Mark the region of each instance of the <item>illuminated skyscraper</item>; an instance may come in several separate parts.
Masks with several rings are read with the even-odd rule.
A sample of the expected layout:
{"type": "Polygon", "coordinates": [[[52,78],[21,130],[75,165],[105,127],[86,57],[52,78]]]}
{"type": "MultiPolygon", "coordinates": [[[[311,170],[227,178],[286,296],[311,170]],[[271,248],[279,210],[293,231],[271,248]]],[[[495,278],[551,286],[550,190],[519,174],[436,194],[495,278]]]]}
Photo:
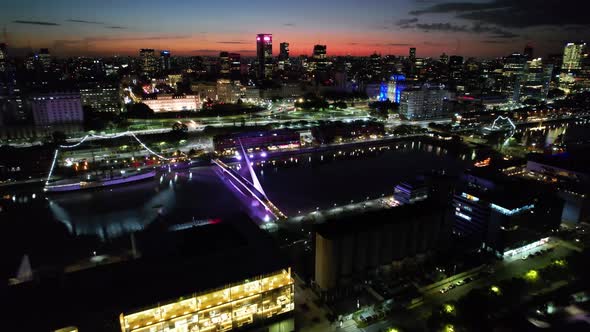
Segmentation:
{"type": "Polygon", "coordinates": [[[575,70],[579,70],[581,67],[581,63],[582,53],[586,45],[585,43],[567,43],[564,49],[563,59],[562,70],[568,71],[575,70]]]}
{"type": "Polygon", "coordinates": [[[449,62],[449,57],[446,53],[442,53],[439,58],[440,62],[444,64],[448,64],[449,62]]]}
{"type": "Polygon", "coordinates": [[[258,78],[262,80],[272,78],[272,34],[258,34],[256,39],[257,49],[258,74],[258,78]]]}
{"type": "Polygon", "coordinates": [[[149,76],[153,75],[156,71],[157,67],[157,60],[155,54],[154,49],[141,49],[139,53],[141,70],[143,75],[149,76]]]}
{"type": "Polygon", "coordinates": [[[230,69],[230,78],[233,80],[239,80],[241,76],[241,57],[239,53],[230,53],[228,54],[228,58],[230,69]]]}
{"type": "Polygon", "coordinates": [[[167,71],[171,69],[170,58],[170,51],[168,50],[162,50],[160,54],[160,69],[163,71],[167,71]]]}
{"type": "Polygon", "coordinates": [[[229,53],[224,51],[225,52],[220,52],[219,58],[219,62],[220,70],[219,72],[221,77],[226,78],[229,76],[230,70],[229,53]]]}
{"type": "Polygon", "coordinates": [[[417,48],[413,47],[409,49],[409,58],[411,61],[415,61],[416,57],[416,49],[417,48]]]}

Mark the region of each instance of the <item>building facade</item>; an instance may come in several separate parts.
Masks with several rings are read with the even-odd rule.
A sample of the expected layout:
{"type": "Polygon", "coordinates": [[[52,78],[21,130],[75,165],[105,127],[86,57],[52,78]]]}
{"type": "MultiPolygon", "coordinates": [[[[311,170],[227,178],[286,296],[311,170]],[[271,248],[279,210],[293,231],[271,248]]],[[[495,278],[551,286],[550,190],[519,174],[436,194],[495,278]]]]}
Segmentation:
{"type": "Polygon", "coordinates": [[[216,289],[182,297],[178,302],[163,303],[148,309],[137,312],[121,313],[120,317],[121,331],[126,332],[140,332],[167,331],[171,332],[226,331],[244,327],[294,310],[294,281],[289,267],[280,271],[266,275],[256,276],[216,289]]]}
{"type": "Polygon", "coordinates": [[[52,93],[38,94],[31,97],[30,100],[31,108],[35,125],[40,126],[71,123],[82,123],[84,118],[81,97],[79,92],[58,92],[52,93]]]}
{"type": "Polygon", "coordinates": [[[451,93],[442,85],[434,85],[424,84],[419,88],[407,89],[401,92],[400,99],[400,116],[406,119],[412,120],[429,119],[440,117],[445,114],[444,106],[444,102],[451,97],[451,93]]]}
{"type": "Polygon", "coordinates": [[[122,98],[118,86],[96,84],[95,86],[81,88],[80,91],[82,105],[91,107],[94,111],[101,112],[121,112],[122,98]]]}
{"type": "Polygon", "coordinates": [[[158,62],[155,53],[154,49],[141,49],[139,53],[140,62],[140,66],[142,74],[148,76],[152,76],[156,73],[158,66],[158,62]]]}
{"type": "Polygon", "coordinates": [[[272,34],[258,34],[256,38],[257,52],[257,58],[258,72],[257,70],[258,79],[261,80],[271,79],[273,70],[272,57],[272,34]]]}
{"type": "Polygon", "coordinates": [[[201,109],[201,104],[199,96],[193,95],[174,96],[172,95],[159,95],[154,98],[144,99],[142,102],[152,109],[155,113],[162,112],[185,111],[193,111],[201,109]]]}

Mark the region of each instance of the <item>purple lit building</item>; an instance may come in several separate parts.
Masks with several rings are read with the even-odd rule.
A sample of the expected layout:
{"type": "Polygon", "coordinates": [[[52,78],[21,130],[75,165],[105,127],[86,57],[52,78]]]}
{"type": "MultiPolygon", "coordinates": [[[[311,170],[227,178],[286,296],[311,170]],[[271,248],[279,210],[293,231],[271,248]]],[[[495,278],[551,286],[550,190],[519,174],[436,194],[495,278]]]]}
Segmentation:
{"type": "Polygon", "coordinates": [[[261,80],[268,79],[272,79],[272,34],[258,34],[256,38],[257,51],[258,77],[261,80]]]}
{"type": "Polygon", "coordinates": [[[79,123],[83,122],[83,111],[80,92],[54,92],[52,93],[45,93],[32,96],[30,102],[35,125],[42,126],[57,124],[74,123],[79,123]]]}

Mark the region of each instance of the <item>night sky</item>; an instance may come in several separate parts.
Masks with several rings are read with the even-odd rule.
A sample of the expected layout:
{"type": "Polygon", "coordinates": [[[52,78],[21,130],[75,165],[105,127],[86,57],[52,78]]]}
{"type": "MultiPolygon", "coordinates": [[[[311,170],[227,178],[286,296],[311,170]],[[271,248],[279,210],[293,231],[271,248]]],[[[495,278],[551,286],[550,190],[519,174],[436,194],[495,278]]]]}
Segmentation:
{"type": "Polygon", "coordinates": [[[502,56],[522,49],[527,42],[534,46],[537,55],[544,56],[549,53],[560,53],[565,42],[590,39],[590,17],[584,0],[504,0],[461,2],[421,0],[251,0],[193,1],[153,0],[132,1],[64,0],[3,0],[0,12],[0,26],[5,27],[9,44],[14,54],[25,53],[32,48],[49,47],[52,53],[59,55],[136,55],[139,48],[169,49],[176,55],[215,55],[221,50],[240,52],[245,56],[255,54],[255,33],[273,33],[274,53],[278,53],[278,44],[283,41],[290,41],[292,54],[310,54],[314,44],[328,44],[328,55],[367,55],[374,53],[406,55],[410,46],[417,47],[417,56],[438,56],[443,52],[468,56],[489,57],[502,56]]]}

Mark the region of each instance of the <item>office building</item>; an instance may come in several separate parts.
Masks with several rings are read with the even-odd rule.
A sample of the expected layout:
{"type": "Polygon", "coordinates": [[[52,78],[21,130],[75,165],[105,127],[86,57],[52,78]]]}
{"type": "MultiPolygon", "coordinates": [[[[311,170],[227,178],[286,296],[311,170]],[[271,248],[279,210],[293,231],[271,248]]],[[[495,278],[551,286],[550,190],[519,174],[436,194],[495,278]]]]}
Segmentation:
{"type": "Polygon", "coordinates": [[[326,59],[327,50],[327,46],[325,45],[314,45],[312,58],[315,60],[321,60],[319,61],[326,59]]]}
{"type": "Polygon", "coordinates": [[[240,80],[241,76],[241,57],[239,53],[230,53],[228,54],[228,58],[230,69],[230,74],[229,76],[231,80],[240,80]]]}
{"type": "Polygon", "coordinates": [[[426,255],[431,252],[444,249],[448,240],[450,229],[446,206],[429,200],[405,205],[392,208],[351,214],[328,216],[324,223],[316,224],[314,231],[315,259],[315,269],[314,284],[323,299],[330,300],[342,295],[355,286],[355,281],[363,280],[370,274],[389,269],[397,262],[426,255]]]}
{"type": "Polygon", "coordinates": [[[559,227],[563,210],[563,201],[559,199],[554,191],[546,187],[539,186],[530,181],[508,177],[494,171],[483,169],[475,169],[463,175],[462,180],[455,193],[453,200],[454,215],[453,234],[466,244],[470,244],[474,248],[483,248],[501,257],[514,254],[516,249],[544,238],[547,231],[559,227]]]}
{"type": "Polygon", "coordinates": [[[464,60],[462,56],[458,56],[454,55],[449,57],[449,75],[451,79],[452,80],[456,83],[461,81],[463,76],[463,64],[464,60]]]}
{"type": "Polygon", "coordinates": [[[220,102],[227,103],[236,103],[240,99],[241,95],[241,86],[238,81],[237,83],[229,79],[218,79],[216,87],[217,95],[216,99],[220,102]]]}
{"type": "Polygon", "coordinates": [[[141,49],[139,53],[140,61],[140,66],[142,74],[149,77],[154,75],[158,68],[158,62],[156,58],[154,49],[141,49]]]}
{"type": "Polygon", "coordinates": [[[121,112],[122,98],[118,86],[106,84],[92,84],[80,88],[81,101],[83,106],[88,106],[97,112],[121,112]]]}
{"type": "Polygon", "coordinates": [[[405,181],[395,186],[394,191],[394,199],[401,204],[411,204],[428,199],[429,189],[424,180],[417,179],[412,181],[405,181]]]}
{"type": "Polygon", "coordinates": [[[80,93],[78,92],[50,92],[48,93],[42,93],[33,95],[30,99],[30,103],[34,121],[34,124],[38,126],[44,126],[57,124],[78,123],[83,122],[83,111],[80,93]]]}
{"type": "Polygon", "coordinates": [[[409,49],[409,57],[410,61],[414,62],[416,59],[416,49],[417,48],[413,47],[409,49]]]}
{"type": "Polygon", "coordinates": [[[447,65],[449,64],[449,57],[446,53],[442,53],[439,58],[439,61],[444,64],[447,65]]]}
{"type": "Polygon", "coordinates": [[[280,46],[279,61],[285,61],[289,59],[289,43],[287,42],[283,42],[279,44],[281,45],[280,46]]]}
{"type": "Polygon", "coordinates": [[[534,99],[538,101],[542,101],[546,100],[550,87],[553,70],[553,66],[550,64],[544,64],[541,58],[538,58],[527,61],[523,70],[524,74],[520,79],[519,91],[516,93],[521,101],[528,99],[534,99]]]}
{"type": "Polygon", "coordinates": [[[142,102],[146,105],[156,113],[163,112],[193,111],[201,109],[201,102],[199,97],[195,95],[183,95],[177,96],[171,95],[161,94],[156,96],[143,99],[142,102]]]}
{"type": "Polygon", "coordinates": [[[526,57],[519,53],[514,53],[504,58],[504,61],[502,73],[502,77],[503,83],[501,88],[503,94],[512,102],[520,102],[520,86],[522,83],[525,72],[525,67],[527,63],[526,57]]]}
{"type": "Polygon", "coordinates": [[[445,115],[445,102],[451,97],[451,93],[442,85],[430,84],[424,84],[420,87],[408,88],[402,91],[400,97],[400,109],[399,107],[400,116],[406,119],[412,120],[423,119],[430,119],[440,117],[445,115]]]}
{"type": "Polygon", "coordinates": [[[170,70],[171,69],[171,65],[170,58],[171,54],[169,50],[162,50],[160,53],[160,70],[164,72],[166,72],[170,70]]]}
{"type": "Polygon", "coordinates": [[[39,65],[43,72],[48,72],[51,70],[52,58],[48,48],[41,48],[36,58],[39,65]]]}
{"type": "Polygon", "coordinates": [[[582,54],[586,46],[586,43],[568,43],[564,48],[563,58],[562,63],[562,70],[565,71],[579,70],[581,67],[582,54]]]}
{"type": "Polygon", "coordinates": [[[219,57],[219,73],[222,78],[229,78],[230,72],[230,66],[231,68],[229,57],[229,52],[220,52],[219,57]]]}
{"type": "Polygon", "coordinates": [[[272,55],[272,34],[258,34],[256,38],[257,52],[257,61],[258,69],[257,74],[259,80],[267,80],[272,79],[273,70],[272,55]]]}

